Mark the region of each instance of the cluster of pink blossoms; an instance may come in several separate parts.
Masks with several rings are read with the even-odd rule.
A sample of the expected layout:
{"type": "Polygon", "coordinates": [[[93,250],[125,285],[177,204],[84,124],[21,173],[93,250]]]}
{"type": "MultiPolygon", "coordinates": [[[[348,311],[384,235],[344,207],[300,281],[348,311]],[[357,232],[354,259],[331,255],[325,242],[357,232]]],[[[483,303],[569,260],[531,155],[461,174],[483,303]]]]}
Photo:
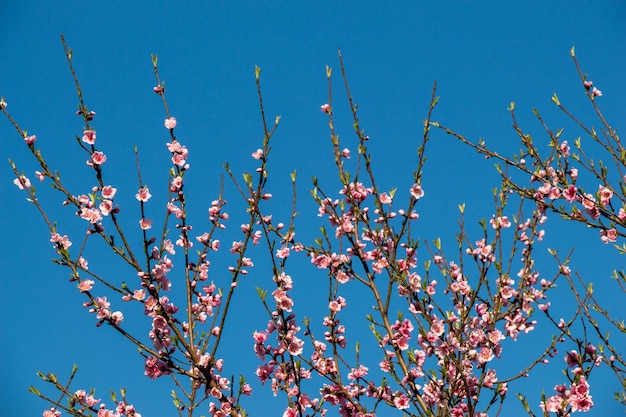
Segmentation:
{"type": "MultiPolygon", "coordinates": [[[[585,213],[593,222],[599,219],[603,211],[612,210],[611,201],[614,194],[613,190],[604,185],[598,185],[597,194],[585,193],[575,185],[578,177],[578,171],[575,167],[566,172],[562,172],[550,166],[545,169],[541,169],[531,176],[531,182],[540,180],[544,183],[537,189],[534,196],[539,205],[546,199],[553,201],[562,198],[570,204],[578,202],[581,206],[584,212],[577,206],[572,206],[572,210],[569,216],[573,219],[583,220],[585,213]],[[566,183],[565,179],[569,176],[571,183],[566,183]]],[[[617,240],[618,232],[614,227],[601,230],[600,235],[602,242],[606,244],[617,240]]],[[[558,152],[564,158],[570,157],[570,148],[567,141],[562,141],[558,147],[558,152]]],[[[626,209],[622,206],[616,216],[619,221],[626,224],[626,209]]]]}
{"type": "Polygon", "coordinates": [[[589,385],[585,377],[581,376],[578,381],[571,384],[569,389],[564,385],[558,385],[554,388],[557,394],[548,398],[547,402],[541,402],[540,407],[545,412],[550,412],[559,413],[559,415],[569,415],[568,408],[572,412],[588,412],[593,406],[592,396],[589,393],[589,385]]]}
{"type": "MultiPolygon", "coordinates": [[[[72,415],[84,415],[85,412],[89,410],[95,411],[100,399],[96,399],[91,395],[87,394],[85,390],[77,390],[71,397],[73,403],[72,408],[73,412],[72,415]]],[[[115,410],[107,409],[105,404],[101,404],[97,409],[97,417],[142,417],[140,413],[136,412],[135,407],[131,404],[121,401],[116,404],[115,410]]],[[[54,408],[44,410],[43,417],[61,417],[62,415],[61,411],[54,408]]]]}

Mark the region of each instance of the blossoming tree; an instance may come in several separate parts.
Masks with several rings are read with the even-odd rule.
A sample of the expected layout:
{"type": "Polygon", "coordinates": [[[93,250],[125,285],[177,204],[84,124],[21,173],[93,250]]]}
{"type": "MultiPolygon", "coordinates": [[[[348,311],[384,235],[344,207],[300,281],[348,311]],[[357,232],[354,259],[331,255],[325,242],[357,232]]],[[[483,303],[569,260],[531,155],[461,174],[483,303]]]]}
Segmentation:
{"type": "MultiPolygon", "coordinates": [[[[508,391],[545,362],[563,370],[563,381],[538,404],[530,404],[521,394],[518,399],[530,415],[567,415],[594,407],[589,375],[603,363],[611,368],[623,384],[625,364],[618,345],[604,333],[594,314],[600,314],[623,333],[623,325],[594,299],[593,292],[578,284],[568,266],[569,257],[558,259],[553,270],[537,270],[536,256],[545,232],[543,225],[550,211],[599,229],[602,242],[615,242],[626,235],[624,152],[616,133],[603,118],[595,100],[601,93],[581,74],[585,89],[604,127],[602,136],[590,128],[587,132],[610,156],[620,177],[611,181],[607,166],[591,162],[577,141],[578,155],[545,126],[553,147],[549,157],[540,157],[537,148],[516,123],[515,127],[525,148],[516,158],[504,158],[481,143],[474,144],[431,118],[438,100],[434,85],[409,189],[383,189],[377,185],[376,168],[349,88],[341,53],[338,60],[356,138],[356,149],[347,149],[336,132],[331,68],[327,67],[328,102],[320,107],[327,119],[339,190],[313,179],[311,194],[323,224],[315,241],[301,241],[296,235],[296,171],[290,177],[293,187],[291,215],[279,220],[271,213],[272,190],[268,189],[273,136],[281,118],[267,119],[262,99],[259,68],[254,69],[264,136],[258,149],[248,151],[251,173],[243,173],[243,180],[226,164],[227,179],[209,207],[206,220],[193,219],[188,210],[188,176],[195,175],[188,162],[190,150],[176,133],[177,121],[167,104],[165,84],[161,80],[155,55],[152,60],[156,79],[155,96],[164,103],[166,148],[171,160],[163,218],[152,218],[154,200],[137,158],[137,190],[134,196],[141,214],[129,229],[126,207],[120,205],[117,186],[108,182],[106,144],[97,139],[96,113],[86,104],[72,61],[72,51],[62,42],[76,87],[82,130],[77,136],[77,150],[84,153],[93,186],[87,190],[73,191],[47,162],[35,135],[28,134],[10,113],[3,98],[0,107],[38,163],[37,180],[50,184],[87,228],[84,236],[68,236],[54,218],[57,213],[37,197],[37,185],[11,160],[17,186],[38,210],[49,230],[56,263],[67,268],[97,326],[109,326],[140,353],[147,379],[170,378],[173,390],[173,414],[225,416],[265,415],[262,411],[246,409],[245,396],[274,395],[284,399],[283,416],[345,415],[478,416],[503,415],[509,402],[519,402],[508,391]],[[494,195],[494,208],[478,235],[465,229],[464,206],[460,204],[461,226],[451,249],[438,238],[425,240],[416,224],[421,202],[437,192],[422,188],[425,159],[433,128],[442,129],[484,154],[528,174],[537,187],[529,188],[502,171],[503,182],[494,195]],[[222,358],[234,329],[227,320],[240,287],[251,285],[245,276],[252,272],[272,279],[257,289],[261,309],[251,315],[259,327],[250,337],[250,353],[259,358],[256,369],[240,369],[222,358]],[[292,293],[303,273],[288,262],[295,257],[307,257],[313,270],[324,274],[327,297],[326,309],[310,319],[301,315],[292,293]],[[533,359],[520,363],[508,354],[505,345],[532,338],[539,314],[553,336],[533,359]],[[132,282],[90,268],[88,256],[106,256],[90,250],[96,240],[120,266],[134,274],[132,282]],[[579,301],[568,317],[552,316],[550,295],[557,282],[566,281],[579,301]],[[231,186],[244,204],[245,221],[240,226],[230,225],[224,190],[231,186]],[[587,192],[577,180],[580,168],[593,173],[600,184],[597,193],[587,192]],[[146,328],[137,333],[124,319],[130,313],[147,315],[146,328]],[[371,312],[349,313],[356,297],[367,297],[373,305],[371,312]],[[597,337],[578,332],[575,323],[582,320],[596,331],[597,337]],[[357,316],[368,325],[370,333],[357,339],[357,316]],[[253,392],[249,379],[257,377],[264,387],[253,392]],[[226,258],[228,266],[218,272],[215,263],[226,258]]],[[[39,374],[53,390],[30,389],[49,403],[43,416],[140,416],[122,390],[108,403],[92,391],[69,386],[78,368],[74,368],[67,383],[52,373],[39,374]]],[[[619,283],[624,283],[624,271],[615,271],[619,283]]]]}

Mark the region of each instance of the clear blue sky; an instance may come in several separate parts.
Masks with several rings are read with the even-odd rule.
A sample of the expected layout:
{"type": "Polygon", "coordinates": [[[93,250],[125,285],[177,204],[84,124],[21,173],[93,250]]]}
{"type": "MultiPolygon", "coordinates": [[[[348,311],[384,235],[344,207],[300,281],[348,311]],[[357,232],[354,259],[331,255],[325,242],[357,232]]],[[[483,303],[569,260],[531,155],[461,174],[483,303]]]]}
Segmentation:
{"type": "MultiPolygon", "coordinates": [[[[137,224],[132,200],[137,186],[132,150],[138,144],[144,174],[155,198],[163,198],[168,158],[162,106],[152,91],[154,81],[149,54],[158,53],[161,75],[166,84],[170,109],[179,122],[178,137],[192,150],[190,185],[197,199],[190,211],[203,220],[206,206],[217,195],[222,164],[228,159],[235,172],[254,168],[248,155],[259,147],[262,135],[254,82],[254,65],[261,66],[266,113],[283,117],[273,145],[270,188],[276,197],[277,216],[288,214],[290,172],[298,168],[301,218],[318,218],[307,193],[312,175],[337,185],[328,173],[332,165],[326,118],[318,110],[327,99],[325,64],[338,70],[337,47],[341,47],[363,126],[370,136],[381,184],[407,188],[433,82],[437,79],[441,101],[433,117],[474,139],[481,137],[503,152],[513,153],[518,147],[506,107],[514,100],[521,123],[540,138],[540,129],[530,113],[534,106],[544,113],[554,128],[571,126],[549,103],[554,92],[575,111],[589,113],[568,51],[574,44],[581,64],[604,94],[599,101],[619,131],[624,115],[626,60],[626,6],[622,1],[514,2],[327,2],[181,2],[147,1],[125,2],[60,2],[3,0],[0,4],[0,95],[6,98],[15,119],[33,135],[51,163],[71,183],[85,190],[84,157],[75,150],[74,135],[81,132],[81,120],[74,115],[77,101],[59,38],[62,32],[74,53],[74,62],[88,106],[98,113],[94,125],[109,159],[109,177],[128,198],[129,224],[137,224]]],[[[8,163],[0,163],[0,228],[2,236],[0,266],[3,332],[0,350],[0,416],[39,416],[45,405],[25,389],[37,383],[36,370],[66,375],[74,362],[81,367],[75,388],[96,386],[99,398],[107,399],[110,388],[128,387],[129,397],[144,417],[173,414],[167,381],[150,382],[143,374],[142,360],[108,328],[95,329],[95,319],[80,306],[83,300],[67,280],[67,272],[48,261],[54,255],[44,223],[15,187],[8,163]]],[[[466,202],[468,222],[492,215],[491,189],[499,185],[492,164],[436,131],[423,180],[427,195],[421,207],[425,240],[440,237],[451,242],[457,230],[457,204],[466,202]]],[[[610,296],[609,272],[625,263],[593,233],[566,228],[554,216],[549,221],[545,246],[567,251],[575,242],[577,255],[571,267],[594,282],[607,303],[624,303],[610,296]]],[[[241,332],[232,335],[232,361],[253,371],[258,363],[253,355],[251,331],[265,326],[265,320],[246,314],[245,307],[255,303],[254,286],[271,286],[267,272],[251,272],[252,283],[239,297],[240,312],[232,318],[242,325],[241,332]]],[[[35,169],[20,138],[6,120],[0,120],[0,154],[4,162],[10,156],[29,174],[35,169]]],[[[609,373],[591,381],[596,407],[590,415],[609,415],[618,406],[610,400],[616,382],[609,373]]],[[[254,386],[258,393],[246,404],[253,415],[282,415],[282,403],[272,403],[269,390],[254,386]]],[[[335,79],[337,125],[343,138],[352,138],[351,125],[337,70],[335,79]]],[[[68,210],[62,211],[55,196],[41,186],[41,195],[58,217],[63,233],[80,233],[68,210]]],[[[512,392],[526,392],[535,412],[539,398],[537,379],[510,387],[512,392]]],[[[324,293],[315,287],[316,272],[306,268],[296,279],[313,295],[324,293]]],[[[561,362],[541,375],[548,393],[560,378],[561,362]]],[[[315,230],[302,223],[301,236],[314,236],[315,230]]],[[[116,274],[123,273],[101,260],[100,266],[116,274]]],[[[238,198],[230,187],[231,212],[238,198]]]]}

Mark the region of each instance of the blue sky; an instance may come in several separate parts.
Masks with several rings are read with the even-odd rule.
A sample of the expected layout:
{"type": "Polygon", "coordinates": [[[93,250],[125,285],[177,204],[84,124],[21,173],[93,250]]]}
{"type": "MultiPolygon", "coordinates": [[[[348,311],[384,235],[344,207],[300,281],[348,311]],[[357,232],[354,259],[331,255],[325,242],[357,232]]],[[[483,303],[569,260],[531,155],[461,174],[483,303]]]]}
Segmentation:
{"type": "MultiPolygon", "coordinates": [[[[369,135],[382,186],[404,188],[409,183],[433,81],[437,79],[440,102],[433,118],[476,140],[479,136],[504,153],[514,153],[519,147],[506,107],[515,100],[520,123],[539,138],[544,137],[530,110],[538,108],[555,129],[564,126],[573,138],[579,134],[549,102],[554,91],[568,107],[592,121],[569,51],[574,44],[583,69],[604,93],[599,102],[618,130],[624,115],[626,58],[624,54],[626,6],[621,2],[496,2],[397,2],[384,5],[374,2],[122,2],[61,2],[4,0],[0,5],[0,94],[21,126],[36,136],[45,156],[77,190],[91,183],[84,178],[84,158],[72,146],[83,124],[74,114],[77,102],[59,36],[62,32],[74,53],[74,62],[88,106],[97,112],[95,128],[109,158],[109,176],[127,196],[130,214],[136,185],[133,145],[138,144],[144,178],[154,178],[149,184],[156,199],[163,197],[168,158],[162,105],[152,91],[154,84],[150,55],[158,53],[160,73],[166,84],[169,107],[178,121],[177,135],[192,151],[189,185],[198,204],[190,209],[200,220],[217,193],[223,163],[228,160],[235,172],[254,169],[249,154],[260,146],[262,133],[254,82],[254,65],[261,67],[266,114],[283,116],[273,144],[270,188],[276,197],[276,216],[287,216],[289,208],[289,173],[297,168],[301,218],[317,214],[308,194],[312,175],[336,188],[326,118],[318,109],[327,99],[324,65],[334,67],[336,122],[341,136],[355,152],[348,109],[338,75],[337,47],[341,48],[363,127],[369,135]]],[[[2,416],[40,415],[45,405],[25,390],[37,382],[36,370],[66,375],[74,362],[81,367],[76,387],[93,385],[104,400],[111,388],[128,387],[130,398],[145,417],[157,415],[170,404],[167,381],[150,382],[144,377],[141,359],[109,329],[95,329],[95,320],[81,307],[82,299],[67,281],[67,272],[48,261],[54,256],[43,221],[15,187],[9,164],[0,164],[2,251],[0,281],[4,333],[0,354],[2,416]]],[[[439,132],[434,132],[424,176],[425,198],[420,209],[424,239],[451,241],[457,231],[458,203],[466,202],[468,223],[492,215],[491,189],[499,185],[492,164],[439,132]]],[[[545,248],[577,249],[572,268],[593,281],[609,306],[621,301],[611,293],[610,271],[625,264],[610,246],[601,245],[596,233],[564,226],[556,217],[549,220],[545,248]]],[[[246,329],[233,335],[233,358],[250,368],[257,365],[252,350],[251,330],[265,326],[263,320],[255,323],[245,307],[255,302],[254,286],[271,285],[261,271],[249,277],[257,281],[240,295],[241,311],[233,317],[246,329]]],[[[5,119],[0,122],[0,156],[14,159],[26,173],[36,169],[17,133],[5,119]]],[[[592,387],[597,406],[591,415],[607,415],[618,406],[610,401],[615,381],[608,373],[592,387]]],[[[277,415],[283,408],[260,389],[247,407],[256,415],[277,415]]],[[[79,233],[69,212],[61,210],[54,195],[43,187],[39,191],[68,233],[79,233]]],[[[302,284],[309,294],[322,294],[310,269],[303,269],[302,284]]],[[[534,408],[541,393],[529,391],[537,381],[512,387],[512,392],[527,392],[534,408]]],[[[542,374],[548,391],[559,380],[560,364],[542,374]]],[[[301,236],[316,235],[303,219],[301,236]]],[[[120,274],[105,260],[92,264],[120,274]]],[[[237,197],[230,188],[233,215],[237,197]]]]}

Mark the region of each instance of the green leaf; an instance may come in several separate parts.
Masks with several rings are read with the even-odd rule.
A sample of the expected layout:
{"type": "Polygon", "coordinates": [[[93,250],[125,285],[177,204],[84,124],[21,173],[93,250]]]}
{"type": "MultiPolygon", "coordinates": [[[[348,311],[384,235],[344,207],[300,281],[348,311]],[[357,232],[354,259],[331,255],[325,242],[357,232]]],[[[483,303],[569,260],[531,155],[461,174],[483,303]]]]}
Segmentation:
{"type": "Polygon", "coordinates": [[[552,101],[553,102],[559,106],[560,106],[560,102],[556,93],[554,93],[551,99],[552,101]]]}
{"type": "Polygon", "coordinates": [[[332,68],[330,68],[327,64],[326,69],[326,74],[327,78],[330,78],[332,73],[332,68]]]}
{"type": "Polygon", "coordinates": [[[575,57],[575,49],[573,45],[570,50],[570,55],[573,57],[575,57]]]}
{"type": "Polygon", "coordinates": [[[256,289],[258,294],[263,302],[264,301],[265,301],[267,294],[267,290],[264,290],[258,287],[256,289]]]}
{"type": "Polygon", "coordinates": [[[259,67],[255,65],[255,77],[258,81],[261,71],[260,67],[259,67]]]}
{"type": "Polygon", "coordinates": [[[248,186],[251,186],[252,184],[252,176],[248,173],[243,173],[243,177],[245,182],[248,186]]]}

